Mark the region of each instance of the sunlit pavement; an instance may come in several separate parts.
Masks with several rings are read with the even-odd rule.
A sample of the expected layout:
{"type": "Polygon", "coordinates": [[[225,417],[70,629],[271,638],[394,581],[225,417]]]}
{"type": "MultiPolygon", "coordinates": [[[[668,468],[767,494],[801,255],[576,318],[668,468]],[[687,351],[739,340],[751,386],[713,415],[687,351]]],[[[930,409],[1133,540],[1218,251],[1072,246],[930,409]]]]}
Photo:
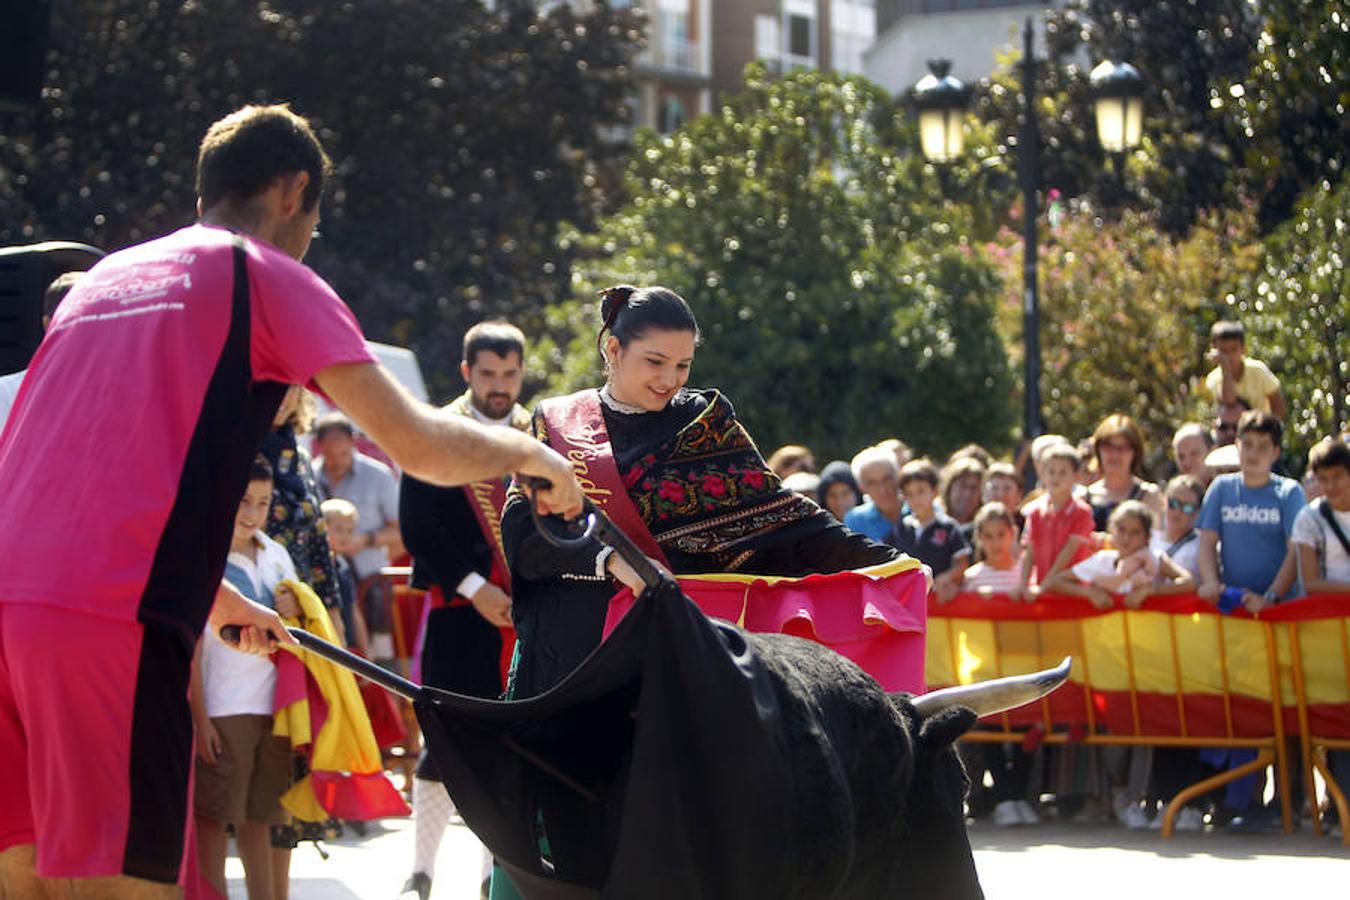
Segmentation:
{"type": "Polygon", "coordinates": [[[1202,898],[1279,900],[1312,892],[1322,897],[1350,897],[1350,848],[1342,847],[1339,837],[1314,837],[1308,824],[1293,834],[1244,835],[1215,832],[1179,834],[1165,841],[1157,832],[1128,830],[1113,824],[1051,823],[1032,827],[1002,828],[981,824],[971,828],[971,840],[987,900],[1050,900],[1054,898],[1083,898],[1087,900],[1198,900],[1202,898]]]}
{"type": "MultiPolygon", "coordinates": [[[[303,844],[292,853],[290,900],[395,900],[411,869],[413,846],[413,827],[410,819],[385,819],[369,824],[365,838],[349,832],[337,840],[322,843],[330,858],[324,861],[312,844],[303,844]]],[[[482,847],[467,827],[453,825],[447,829],[439,852],[432,894],[433,900],[478,900],[482,847]]],[[[231,900],[245,900],[243,869],[237,858],[231,857],[226,865],[231,900]]]]}
{"type": "MultiPolygon", "coordinates": [[[[1350,897],[1350,848],[1342,847],[1338,838],[1315,838],[1307,824],[1293,835],[1182,834],[1167,842],[1153,832],[1133,832],[1113,825],[1052,823],[1031,827],[1002,829],[980,824],[970,830],[981,880],[988,900],[1080,900],[1200,900],[1204,898],[1276,900],[1301,895],[1335,898],[1350,897]]],[[[409,871],[412,843],[412,820],[388,820],[372,825],[366,838],[349,835],[325,845],[331,858],[324,862],[310,844],[299,848],[292,859],[292,900],[394,900],[409,871]]],[[[473,900],[478,897],[480,847],[466,827],[451,826],[442,844],[432,896],[436,900],[473,900]]],[[[232,857],[229,866],[231,898],[245,899],[241,865],[232,857]]]]}

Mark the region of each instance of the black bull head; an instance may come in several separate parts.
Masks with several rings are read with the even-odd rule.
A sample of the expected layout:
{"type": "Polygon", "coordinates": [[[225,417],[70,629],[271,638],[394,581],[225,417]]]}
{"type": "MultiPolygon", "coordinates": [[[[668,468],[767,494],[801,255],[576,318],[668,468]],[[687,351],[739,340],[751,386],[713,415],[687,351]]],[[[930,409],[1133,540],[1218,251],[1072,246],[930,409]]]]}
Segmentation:
{"type": "Polygon", "coordinates": [[[425,689],[415,705],[429,749],[461,813],[527,898],[803,898],[981,898],[965,826],[962,804],[969,784],[952,744],[982,714],[1028,702],[1063,681],[1068,667],[981,691],[979,686],[917,697],[887,694],[852,662],[817,644],[789,636],[751,634],[704,618],[670,581],[649,590],[611,636],[567,679],[544,695],[509,703],[477,700],[425,689]]]}

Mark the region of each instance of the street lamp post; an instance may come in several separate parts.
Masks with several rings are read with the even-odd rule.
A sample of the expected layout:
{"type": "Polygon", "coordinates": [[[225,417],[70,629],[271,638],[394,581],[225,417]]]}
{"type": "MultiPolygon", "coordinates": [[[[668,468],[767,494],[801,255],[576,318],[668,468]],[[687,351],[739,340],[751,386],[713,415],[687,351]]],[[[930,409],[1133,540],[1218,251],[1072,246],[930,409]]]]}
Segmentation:
{"type": "Polygon", "coordinates": [[[1023,300],[1024,392],[1023,440],[1028,443],[1044,432],[1040,398],[1040,375],[1041,361],[1039,337],[1038,246],[1037,224],[1040,177],[1040,133],[1035,108],[1035,66],[1032,20],[1027,18],[1023,33],[1022,86],[1023,100],[1018,139],[1019,151],[1019,182],[1023,197],[1023,300]]]}
{"type": "Polygon", "coordinates": [[[1143,81],[1137,69],[1128,63],[1107,60],[1098,64],[1088,76],[1094,99],[1097,133],[1104,150],[1113,153],[1123,153],[1138,145],[1142,137],[1143,100],[1143,81]]]}
{"type": "Polygon", "coordinates": [[[968,93],[964,85],[950,74],[951,61],[946,59],[928,60],[930,72],[914,86],[914,99],[918,112],[921,145],[924,156],[932,162],[945,163],[953,161],[962,155],[964,147],[964,134],[962,124],[968,93]]]}
{"type": "Polygon", "coordinates": [[[1117,204],[1124,193],[1124,155],[1130,149],[1138,145],[1142,137],[1143,83],[1138,71],[1130,64],[1107,60],[1097,65],[1089,74],[1089,82],[1094,99],[1096,130],[1103,149],[1115,157],[1117,204]]]}
{"type": "MultiPolygon", "coordinates": [[[[1023,438],[1028,442],[1044,432],[1039,385],[1041,366],[1039,336],[1038,239],[1041,140],[1035,106],[1037,66],[1031,17],[1024,24],[1021,70],[1022,100],[1018,132],[1018,176],[1023,199],[1023,289],[1024,397],[1023,438]]],[[[963,149],[962,124],[967,94],[960,81],[951,76],[948,60],[930,61],[931,74],[918,81],[914,89],[914,101],[918,108],[922,150],[928,161],[947,164],[959,157],[963,149]]],[[[1142,80],[1137,70],[1127,63],[1105,61],[1093,69],[1090,77],[1099,140],[1105,150],[1120,156],[1140,143],[1142,128],[1142,80]]]]}

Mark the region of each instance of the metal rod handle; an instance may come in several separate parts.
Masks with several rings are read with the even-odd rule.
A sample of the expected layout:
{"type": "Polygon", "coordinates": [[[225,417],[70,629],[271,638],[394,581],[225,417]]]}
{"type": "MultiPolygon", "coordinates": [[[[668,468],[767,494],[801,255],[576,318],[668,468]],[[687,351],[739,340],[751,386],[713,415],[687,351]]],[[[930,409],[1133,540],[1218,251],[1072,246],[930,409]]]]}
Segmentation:
{"type": "MultiPolygon", "coordinates": [[[[302,647],[386,689],[411,701],[421,699],[422,689],[419,685],[388,670],[356,654],[322,639],[306,630],[288,626],[288,631],[302,647]]],[[[220,628],[220,637],[226,644],[237,645],[242,629],[237,625],[225,625],[220,628]]]]}

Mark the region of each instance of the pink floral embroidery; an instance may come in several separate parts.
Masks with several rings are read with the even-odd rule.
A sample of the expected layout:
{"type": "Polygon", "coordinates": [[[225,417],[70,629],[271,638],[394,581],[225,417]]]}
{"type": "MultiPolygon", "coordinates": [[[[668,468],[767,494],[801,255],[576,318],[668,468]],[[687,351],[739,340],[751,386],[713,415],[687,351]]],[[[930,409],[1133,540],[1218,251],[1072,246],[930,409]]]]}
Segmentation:
{"type": "Polygon", "coordinates": [[[686,496],[685,490],[683,486],[676,482],[667,480],[668,481],[662,481],[658,489],[658,494],[664,499],[672,503],[681,504],[685,502],[686,496]]]}
{"type": "Polygon", "coordinates": [[[720,476],[708,474],[704,476],[702,483],[702,491],[707,494],[713,497],[721,497],[725,495],[727,491],[727,486],[725,481],[720,476]]]}

